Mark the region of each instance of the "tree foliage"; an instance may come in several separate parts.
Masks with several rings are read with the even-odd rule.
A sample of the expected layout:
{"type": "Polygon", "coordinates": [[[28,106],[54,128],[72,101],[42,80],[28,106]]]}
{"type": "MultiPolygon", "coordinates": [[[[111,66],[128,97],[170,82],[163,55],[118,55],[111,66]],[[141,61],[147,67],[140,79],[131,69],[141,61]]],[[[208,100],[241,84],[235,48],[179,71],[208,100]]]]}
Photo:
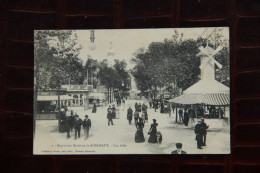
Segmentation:
{"type": "Polygon", "coordinates": [[[224,47],[215,57],[216,60],[224,66],[221,70],[217,70],[216,75],[216,79],[228,85],[229,75],[229,50],[227,45],[227,41],[222,38],[221,34],[219,34],[214,37],[210,37],[206,39],[199,38],[195,40],[191,39],[183,40],[183,34],[176,31],[175,32],[171,39],[166,39],[162,42],[153,42],[148,46],[147,50],[139,49],[134,55],[132,62],[136,64],[132,71],[138,89],[143,92],[147,90],[152,88],[152,86],[159,87],[166,87],[169,91],[174,92],[177,88],[186,89],[195,83],[200,79],[200,60],[197,56],[200,46],[206,46],[207,43],[215,49],[217,46],[221,45],[224,47]]]}
{"type": "Polygon", "coordinates": [[[74,32],[70,30],[68,31],[60,31],[56,30],[44,31],[40,30],[35,32],[35,65],[36,63],[35,70],[35,74],[39,89],[46,89],[59,88],[61,84],[75,84],[82,83],[82,79],[81,75],[82,71],[82,61],[78,58],[79,52],[81,48],[77,43],[77,37],[74,32]]]}

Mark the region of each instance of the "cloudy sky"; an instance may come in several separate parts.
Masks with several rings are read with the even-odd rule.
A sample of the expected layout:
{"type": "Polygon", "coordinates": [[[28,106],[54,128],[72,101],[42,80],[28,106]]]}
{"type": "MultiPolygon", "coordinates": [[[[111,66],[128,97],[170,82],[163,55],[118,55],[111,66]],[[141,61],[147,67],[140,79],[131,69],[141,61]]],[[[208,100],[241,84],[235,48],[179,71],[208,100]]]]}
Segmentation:
{"type": "MultiPolygon", "coordinates": [[[[180,33],[184,33],[184,39],[197,39],[204,31],[204,37],[211,34],[214,28],[207,28],[207,30],[204,28],[182,28],[184,29],[176,28],[169,29],[135,29],[113,30],[95,30],[95,42],[96,50],[89,50],[90,40],[90,30],[78,30],[76,31],[78,38],[79,43],[83,47],[80,53],[80,57],[85,63],[88,55],[95,59],[102,60],[107,58],[111,64],[115,59],[123,60],[124,58],[128,64],[128,69],[130,69],[135,65],[130,63],[130,59],[132,58],[134,53],[140,48],[147,48],[151,42],[161,42],[166,38],[170,39],[174,34],[174,30],[176,30],[180,33]],[[114,57],[108,57],[107,55],[110,48],[110,42],[112,42],[112,48],[114,52],[114,57]]],[[[229,35],[228,34],[228,28],[224,28],[223,33],[224,37],[228,39],[229,35]]]]}

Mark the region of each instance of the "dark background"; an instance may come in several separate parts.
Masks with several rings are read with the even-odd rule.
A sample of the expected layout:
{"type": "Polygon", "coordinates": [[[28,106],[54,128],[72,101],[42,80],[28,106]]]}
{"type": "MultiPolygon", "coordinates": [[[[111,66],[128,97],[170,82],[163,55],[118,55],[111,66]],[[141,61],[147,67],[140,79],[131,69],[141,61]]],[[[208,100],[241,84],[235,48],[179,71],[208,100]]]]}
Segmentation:
{"type": "Polygon", "coordinates": [[[206,172],[213,173],[260,173],[260,167],[260,44],[260,0],[254,0],[135,0],[129,1],[123,0],[1,0],[0,18],[0,48],[0,128],[0,172],[35,172],[39,173],[58,172],[90,173],[97,172],[157,172],[202,173],[206,172]],[[117,155],[83,156],[32,156],[33,95],[33,29],[84,29],[153,28],[194,27],[206,27],[210,26],[229,26],[231,33],[231,83],[232,115],[231,130],[232,140],[231,155],[194,155],[182,156],[160,155],[117,155]]]}

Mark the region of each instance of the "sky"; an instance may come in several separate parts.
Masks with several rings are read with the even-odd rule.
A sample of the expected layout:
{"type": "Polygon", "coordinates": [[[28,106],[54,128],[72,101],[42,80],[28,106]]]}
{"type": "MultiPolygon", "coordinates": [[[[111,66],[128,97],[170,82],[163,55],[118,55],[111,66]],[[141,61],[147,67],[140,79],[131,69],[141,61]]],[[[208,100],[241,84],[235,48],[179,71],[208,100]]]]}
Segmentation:
{"type": "MultiPolygon", "coordinates": [[[[115,59],[124,60],[128,63],[127,69],[130,69],[134,67],[134,65],[130,60],[133,56],[136,51],[141,48],[145,48],[146,49],[151,42],[161,42],[165,39],[171,39],[176,29],[179,33],[183,33],[184,35],[183,39],[197,39],[204,32],[203,38],[210,34],[215,28],[171,28],[169,29],[124,29],[102,30],[95,30],[95,39],[94,43],[97,49],[91,50],[89,49],[90,43],[90,30],[75,30],[78,37],[78,42],[82,47],[81,51],[79,55],[79,58],[86,62],[88,55],[94,59],[98,59],[100,62],[104,59],[108,59],[109,63],[112,64],[115,59]],[[110,48],[110,42],[112,42],[112,49],[114,53],[114,57],[108,57],[108,52],[110,48]]],[[[225,39],[229,39],[229,34],[228,29],[229,28],[225,27],[222,33],[225,39]]]]}

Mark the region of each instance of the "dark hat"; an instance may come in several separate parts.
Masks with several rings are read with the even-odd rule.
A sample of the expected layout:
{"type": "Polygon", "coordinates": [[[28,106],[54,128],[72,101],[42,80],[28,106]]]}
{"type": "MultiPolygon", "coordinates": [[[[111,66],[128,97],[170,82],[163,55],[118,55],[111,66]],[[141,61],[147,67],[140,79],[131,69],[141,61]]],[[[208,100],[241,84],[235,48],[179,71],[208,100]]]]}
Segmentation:
{"type": "Polygon", "coordinates": [[[88,117],[88,115],[85,115],[85,117],[88,117]]]}
{"type": "Polygon", "coordinates": [[[182,148],[182,143],[176,143],[176,148],[182,148]]]}
{"type": "Polygon", "coordinates": [[[153,119],[153,121],[156,121],[156,119],[153,119]]]}

